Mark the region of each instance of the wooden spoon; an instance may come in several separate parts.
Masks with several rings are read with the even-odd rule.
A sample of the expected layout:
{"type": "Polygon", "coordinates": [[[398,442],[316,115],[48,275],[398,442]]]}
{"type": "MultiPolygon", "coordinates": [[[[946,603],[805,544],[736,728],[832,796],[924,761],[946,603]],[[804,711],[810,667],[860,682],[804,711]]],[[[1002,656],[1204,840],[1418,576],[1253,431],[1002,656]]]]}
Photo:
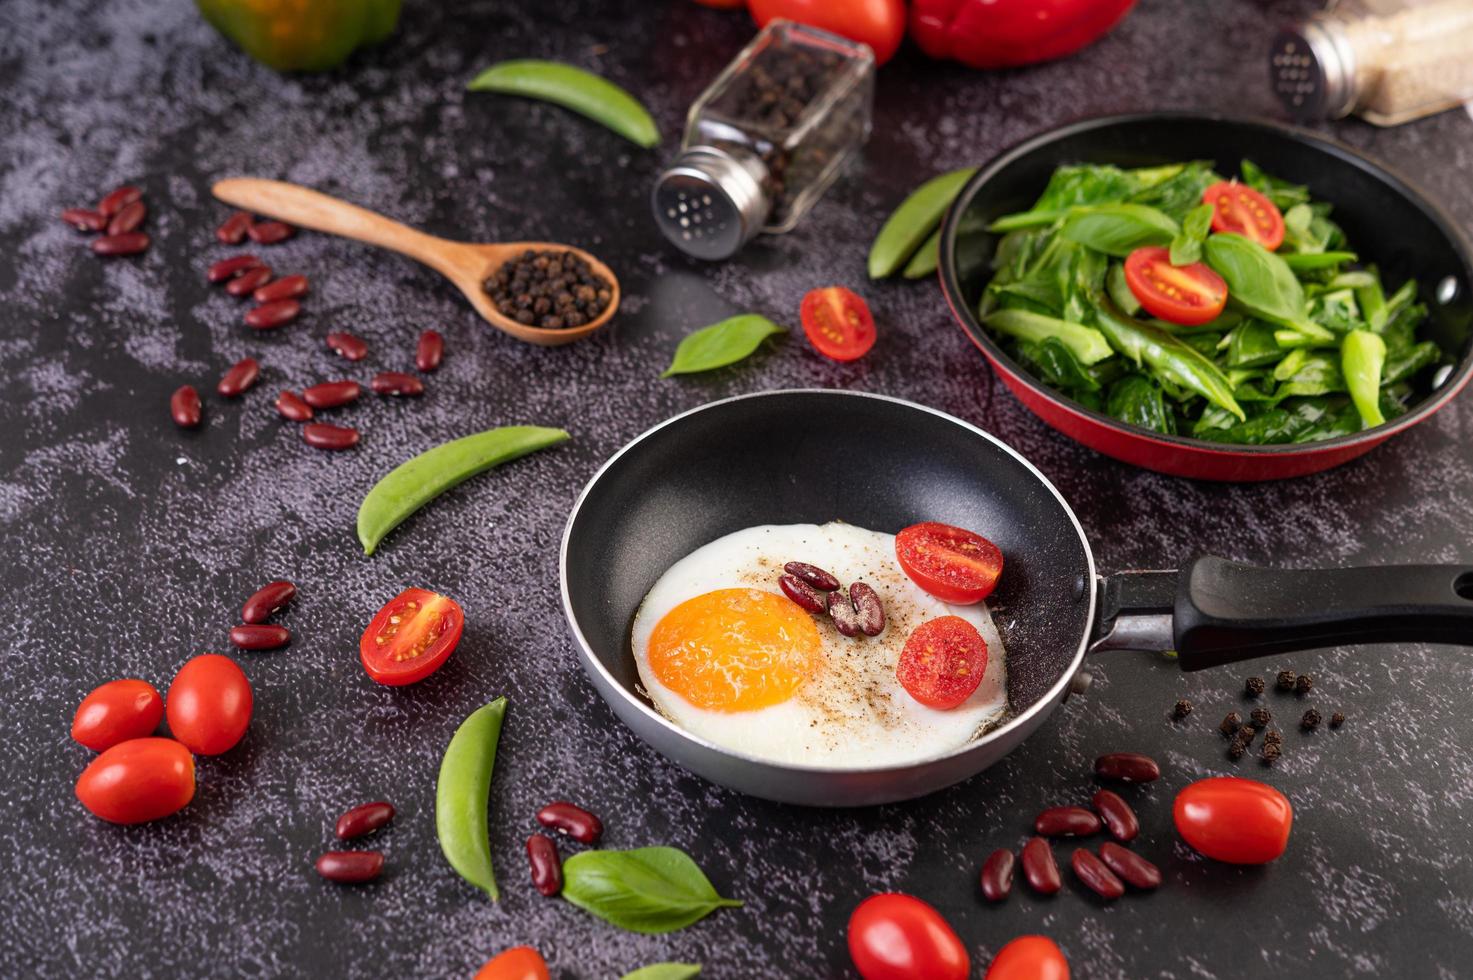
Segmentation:
{"type": "Polygon", "coordinates": [[[280,181],[250,178],[229,178],[214,183],[213,192],[218,199],[243,210],[276,218],[295,225],[383,247],[416,259],[441,273],[457,286],[480,315],[493,326],[525,342],[546,346],[562,345],[584,337],[604,326],[619,306],[620,286],[614,274],[592,254],[572,246],[549,242],[467,243],[431,236],[363,208],[302,186],[280,181]],[[483,281],[498,267],[525,250],[566,250],[584,259],[595,272],[611,284],[611,302],[596,319],[581,326],[564,329],[541,328],[522,324],[502,313],[483,289],[483,281]]]}

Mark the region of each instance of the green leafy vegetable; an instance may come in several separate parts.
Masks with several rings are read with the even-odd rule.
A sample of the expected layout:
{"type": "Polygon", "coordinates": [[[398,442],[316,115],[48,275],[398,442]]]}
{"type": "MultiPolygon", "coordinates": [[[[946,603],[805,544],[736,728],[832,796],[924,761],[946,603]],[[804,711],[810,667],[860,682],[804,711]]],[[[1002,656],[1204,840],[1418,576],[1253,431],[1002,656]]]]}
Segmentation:
{"type": "Polygon", "coordinates": [[[1210,229],[1214,206],[1209,204],[1204,204],[1195,208],[1186,216],[1180,233],[1173,239],[1170,249],[1170,261],[1173,266],[1190,265],[1201,260],[1202,248],[1210,229]]]}
{"type": "Polygon", "coordinates": [[[698,964],[669,962],[654,964],[635,970],[624,975],[620,980],[689,980],[700,974],[702,967],[698,964]]]}
{"type": "Polygon", "coordinates": [[[1106,410],[1109,415],[1127,423],[1165,434],[1175,434],[1172,417],[1166,406],[1161,387],[1144,374],[1130,374],[1113,385],[1109,393],[1106,410]]]}
{"type": "Polygon", "coordinates": [[[1297,329],[1307,319],[1303,287],[1282,259],[1246,237],[1231,233],[1219,233],[1208,237],[1204,247],[1207,264],[1222,277],[1229,287],[1230,302],[1256,315],[1282,325],[1297,329]]]}
{"type": "Polygon", "coordinates": [[[1103,297],[1098,297],[1096,323],[1112,348],[1139,366],[1148,365],[1163,379],[1201,395],[1211,403],[1229,412],[1241,420],[1247,416],[1234,398],[1232,387],[1223,373],[1211,360],[1172,334],[1151,325],[1130,318],[1103,297]]]}
{"type": "Polygon", "coordinates": [[[767,337],[787,332],[785,328],[762,316],[744,313],[693,332],[682,339],[669,366],[661,376],[667,378],[673,375],[708,371],[733,364],[750,356],[767,337]]]}
{"type": "Polygon", "coordinates": [[[1087,365],[1096,363],[1111,355],[1111,347],[1099,330],[1056,318],[1019,309],[1006,309],[991,313],[983,318],[984,325],[1027,342],[1040,343],[1049,338],[1058,338],[1080,362],[1087,365]]]}
{"type": "Polygon", "coordinates": [[[582,851],[568,858],[563,864],[564,886],[561,894],[567,901],[620,928],[646,934],[665,933],[689,926],[719,908],[740,906],[742,902],[721,897],[694,861],[679,849],[668,847],[648,847],[625,851],[603,850],[582,851]]]}
{"type": "Polygon", "coordinates": [[[1342,370],[1351,398],[1366,428],[1382,424],[1385,418],[1380,406],[1380,389],[1387,347],[1380,336],[1370,331],[1351,331],[1342,344],[1342,370]]]}
{"type": "Polygon", "coordinates": [[[1147,245],[1168,245],[1180,231],[1178,224],[1161,211],[1140,204],[1109,204],[1074,210],[1065,220],[1059,232],[1062,237],[1111,256],[1123,258],[1139,247],[1147,245]]]}

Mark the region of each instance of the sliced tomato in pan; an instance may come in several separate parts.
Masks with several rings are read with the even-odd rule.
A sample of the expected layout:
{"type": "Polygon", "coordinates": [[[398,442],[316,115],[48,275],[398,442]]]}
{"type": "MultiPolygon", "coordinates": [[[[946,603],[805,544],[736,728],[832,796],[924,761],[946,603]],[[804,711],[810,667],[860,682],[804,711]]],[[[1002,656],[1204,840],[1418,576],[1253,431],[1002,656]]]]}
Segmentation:
{"type": "Polygon", "coordinates": [[[1210,322],[1222,313],[1228,296],[1228,288],[1223,278],[1201,261],[1178,267],[1171,264],[1169,249],[1155,245],[1136,249],[1127,258],[1124,265],[1125,280],[1129,288],[1148,313],[1171,323],[1194,326],[1210,322]]]}
{"type": "Polygon", "coordinates": [[[1285,225],[1283,217],[1276,205],[1260,192],[1236,181],[1221,181],[1204,189],[1202,201],[1214,207],[1211,225],[1214,231],[1236,233],[1254,241],[1270,251],[1277,249],[1283,242],[1285,235],[1285,225]]]}
{"type": "Polygon", "coordinates": [[[957,604],[972,604],[985,599],[994,589],[1003,567],[1003,555],[998,547],[982,536],[961,528],[936,522],[926,522],[905,528],[895,537],[897,559],[904,571],[919,587],[945,602],[957,604]]]}

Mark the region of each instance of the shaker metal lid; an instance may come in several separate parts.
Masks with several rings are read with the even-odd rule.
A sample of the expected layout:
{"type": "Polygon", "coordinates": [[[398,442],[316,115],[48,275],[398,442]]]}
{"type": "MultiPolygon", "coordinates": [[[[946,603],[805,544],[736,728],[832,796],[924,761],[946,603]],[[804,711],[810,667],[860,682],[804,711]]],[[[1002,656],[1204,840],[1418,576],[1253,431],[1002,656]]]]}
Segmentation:
{"type": "Polygon", "coordinates": [[[1310,20],[1294,27],[1281,30],[1275,38],[1270,53],[1270,72],[1273,89],[1285,106],[1297,117],[1307,120],[1338,118],[1348,114],[1355,106],[1355,53],[1340,31],[1332,24],[1322,20],[1310,20]]]}
{"type": "Polygon", "coordinates": [[[744,160],[719,147],[700,145],[686,148],[657,179],[652,194],[652,209],[659,228],[672,243],[695,257],[711,260],[730,257],[763,228],[772,204],[761,183],[767,168],[754,156],[744,160]]]}

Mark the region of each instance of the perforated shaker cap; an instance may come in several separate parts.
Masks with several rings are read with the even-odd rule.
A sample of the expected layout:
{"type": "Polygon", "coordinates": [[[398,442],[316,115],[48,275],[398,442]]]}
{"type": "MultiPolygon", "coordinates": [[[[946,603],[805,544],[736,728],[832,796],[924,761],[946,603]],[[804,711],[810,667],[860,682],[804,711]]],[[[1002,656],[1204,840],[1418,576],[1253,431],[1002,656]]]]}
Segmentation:
{"type": "Polygon", "coordinates": [[[1281,30],[1274,40],[1270,55],[1270,73],[1274,92],[1291,112],[1302,120],[1318,120],[1343,117],[1355,107],[1355,52],[1335,25],[1319,20],[1310,20],[1297,26],[1281,30]]]}
{"type": "Polygon", "coordinates": [[[741,158],[719,147],[695,146],[686,149],[657,179],[652,194],[652,208],[657,225],[671,242],[690,255],[709,260],[729,258],[763,228],[772,204],[761,184],[766,168],[756,157],[745,153],[741,158]]]}

